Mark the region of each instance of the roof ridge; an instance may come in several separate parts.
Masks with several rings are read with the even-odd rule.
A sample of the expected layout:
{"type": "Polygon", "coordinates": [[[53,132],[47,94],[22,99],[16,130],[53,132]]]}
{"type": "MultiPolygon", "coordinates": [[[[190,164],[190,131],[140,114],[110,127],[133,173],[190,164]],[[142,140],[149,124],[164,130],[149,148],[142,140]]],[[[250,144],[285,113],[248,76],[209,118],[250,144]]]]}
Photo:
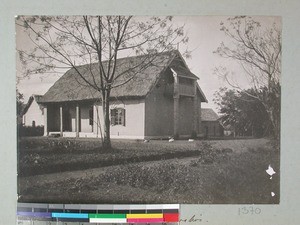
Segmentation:
{"type": "MultiPolygon", "coordinates": [[[[127,59],[135,58],[139,58],[151,55],[152,54],[146,53],[145,54],[132,56],[127,56],[126,58],[126,56],[119,58],[117,58],[117,61],[127,59]]],[[[154,54],[161,55],[166,54],[174,52],[176,54],[177,54],[181,55],[179,51],[177,50],[172,50],[168,51],[165,51],[156,53],[154,54]]],[[[90,63],[82,64],[74,67],[78,67],[89,65],[97,64],[99,62],[92,62],[94,63],[90,63]]],[[[109,61],[110,60],[106,60],[102,61],[102,63],[105,63],[109,61]]],[[[73,67],[69,68],[72,69],[73,67]]]]}

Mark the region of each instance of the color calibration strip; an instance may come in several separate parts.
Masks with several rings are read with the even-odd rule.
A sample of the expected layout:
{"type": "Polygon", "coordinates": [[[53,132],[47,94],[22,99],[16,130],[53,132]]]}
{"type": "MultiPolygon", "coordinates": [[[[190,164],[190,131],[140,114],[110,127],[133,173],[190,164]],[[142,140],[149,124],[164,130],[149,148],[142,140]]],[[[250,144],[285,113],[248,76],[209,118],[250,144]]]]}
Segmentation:
{"type": "Polygon", "coordinates": [[[35,219],[49,221],[67,221],[97,223],[175,223],[179,222],[179,204],[157,205],[75,205],[53,204],[44,204],[22,203],[18,203],[18,209],[17,213],[18,219],[24,220],[29,219],[35,219]]]}

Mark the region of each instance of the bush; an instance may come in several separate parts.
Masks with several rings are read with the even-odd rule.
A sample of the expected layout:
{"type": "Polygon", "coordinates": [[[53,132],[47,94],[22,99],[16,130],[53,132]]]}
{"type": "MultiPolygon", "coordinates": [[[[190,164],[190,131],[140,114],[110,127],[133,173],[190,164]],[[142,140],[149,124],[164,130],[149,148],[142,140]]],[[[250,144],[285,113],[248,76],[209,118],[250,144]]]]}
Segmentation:
{"type": "Polygon", "coordinates": [[[43,136],[44,132],[44,126],[37,126],[33,127],[29,126],[18,125],[17,130],[18,128],[18,136],[20,137],[37,136],[43,136]]]}
{"type": "Polygon", "coordinates": [[[180,164],[176,161],[172,162],[167,162],[160,164],[155,167],[151,166],[133,165],[125,165],[118,167],[111,171],[100,176],[97,180],[100,182],[110,182],[114,183],[118,185],[128,185],[137,188],[149,189],[153,189],[157,192],[163,192],[167,190],[176,193],[183,193],[189,188],[188,184],[195,181],[196,177],[194,177],[189,166],[180,164]]]}

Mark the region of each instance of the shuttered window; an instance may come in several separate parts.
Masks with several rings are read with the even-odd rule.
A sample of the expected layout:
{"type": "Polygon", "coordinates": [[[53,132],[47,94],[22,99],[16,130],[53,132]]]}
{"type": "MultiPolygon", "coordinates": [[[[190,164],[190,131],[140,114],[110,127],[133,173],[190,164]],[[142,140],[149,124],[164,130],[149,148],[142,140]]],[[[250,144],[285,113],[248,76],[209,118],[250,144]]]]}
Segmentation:
{"type": "Polygon", "coordinates": [[[123,108],[114,108],[116,109],[111,109],[111,125],[121,125],[125,126],[125,109],[123,108]]]}

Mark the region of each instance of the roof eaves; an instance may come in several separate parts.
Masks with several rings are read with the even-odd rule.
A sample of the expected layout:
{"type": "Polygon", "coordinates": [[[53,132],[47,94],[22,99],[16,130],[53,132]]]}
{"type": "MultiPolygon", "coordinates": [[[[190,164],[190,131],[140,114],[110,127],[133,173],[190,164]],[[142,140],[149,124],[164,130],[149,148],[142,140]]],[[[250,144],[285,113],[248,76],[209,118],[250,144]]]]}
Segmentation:
{"type": "MultiPolygon", "coordinates": [[[[195,76],[193,77],[180,74],[177,74],[178,77],[188,78],[189,79],[198,80],[199,78],[193,74],[191,74],[195,76]]],[[[176,71],[176,70],[175,69],[175,71],[176,71]]]]}
{"type": "MultiPolygon", "coordinates": [[[[89,98],[85,99],[66,99],[53,101],[44,101],[39,103],[44,104],[52,104],[52,103],[56,104],[61,103],[61,104],[65,103],[76,102],[96,101],[99,101],[99,98],[89,98]]],[[[110,97],[110,101],[119,100],[128,100],[139,99],[143,99],[147,96],[143,95],[132,95],[128,96],[121,96],[117,97],[113,96],[110,97]]]]}
{"type": "Polygon", "coordinates": [[[196,84],[197,86],[197,88],[200,93],[201,97],[202,95],[203,101],[201,102],[205,102],[208,103],[208,101],[206,97],[203,92],[198,83],[196,84]]]}

